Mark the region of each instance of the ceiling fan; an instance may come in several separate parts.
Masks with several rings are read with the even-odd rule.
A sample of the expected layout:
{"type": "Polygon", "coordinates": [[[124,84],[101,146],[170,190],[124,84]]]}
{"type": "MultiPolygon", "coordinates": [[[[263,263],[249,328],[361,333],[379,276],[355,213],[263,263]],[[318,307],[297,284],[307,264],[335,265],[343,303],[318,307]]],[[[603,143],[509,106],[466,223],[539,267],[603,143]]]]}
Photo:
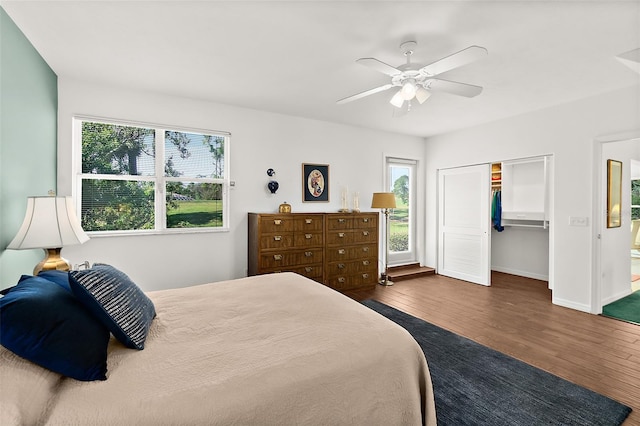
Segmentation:
{"type": "Polygon", "coordinates": [[[441,91],[467,97],[474,97],[481,94],[483,87],[437,78],[442,73],[467,64],[487,55],[487,49],[474,45],[425,66],[411,63],[411,57],[417,44],[415,41],[405,41],[400,46],[400,50],[406,57],[406,63],[397,67],[394,67],[374,58],[360,58],[356,62],[388,75],[392,78],[390,83],[338,100],[336,104],[343,104],[396,87],[399,88],[389,102],[395,107],[407,111],[411,108],[411,101],[415,99],[422,105],[431,95],[431,91],[441,91]]]}

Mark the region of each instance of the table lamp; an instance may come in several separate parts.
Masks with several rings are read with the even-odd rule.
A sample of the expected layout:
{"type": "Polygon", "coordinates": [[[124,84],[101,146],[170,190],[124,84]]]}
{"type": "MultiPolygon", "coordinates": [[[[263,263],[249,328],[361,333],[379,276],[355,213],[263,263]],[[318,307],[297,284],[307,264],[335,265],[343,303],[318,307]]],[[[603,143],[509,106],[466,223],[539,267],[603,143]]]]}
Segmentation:
{"type": "Polygon", "coordinates": [[[379,281],[379,284],[387,286],[393,285],[393,282],[389,280],[388,273],[388,261],[389,253],[388,249],[389,229],[389,209],[396,207],[395,193],[391,192],[380,192],[378,193],[373,193],[371,208],[382,208],[385,216],[385,234],[384,245],[385,249],[384,270],[379,281]]]}
{"type": "Polygon", "coordinates": [[[24,220],[17,234],[7,247],[9,249],[22,250],[38,248],[44,249],[46,256],[34,269],[33,274],[35,275],[44,270],[58,270],[67,271],[71,269],[70,263],[59,255],[63,246],[85,243],[89,238],[83,230],[76,216],[73,202],[71,197],[45,196],[41,197],[27,197],[27,207],[24,220]]]}

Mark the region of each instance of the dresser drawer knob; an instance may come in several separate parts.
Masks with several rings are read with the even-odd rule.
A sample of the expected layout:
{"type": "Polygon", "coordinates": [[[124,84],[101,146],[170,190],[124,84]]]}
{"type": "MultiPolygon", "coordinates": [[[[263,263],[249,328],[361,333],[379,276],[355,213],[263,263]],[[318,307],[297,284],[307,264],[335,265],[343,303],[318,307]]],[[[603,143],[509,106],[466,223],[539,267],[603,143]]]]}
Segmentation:
{"type": "Polygon", "coordinates": [[[339,218],[338,221],[340,223],[345,223],[346,220],[343,218],[339,218]]]}
{"type": "Polygon", "coordinates": [[[280,225],[282,224],[282,220],[280,219],[274,219],[274,224],[276,225],[280,225]]]}
{"type": "Polygon", "coordinates": [[[362,261],[362,263],[364,266],[368,266],[370,263],[370,261],[369,260],[366,260],[362,261]]]}
{"type": "Polygon", "coordinates": [[[341,232],[339,234],[338,232],[338,237],[340,238],[344,238],[345,234],[346,233],[341,232]]]}
{"type": "Polygon", "coordinates": [[[282,240],[282,236],[276,235],[278,236],[274,236],[274,240],[276,241],[280,241],[282,240]]]}
{"type": "Polygon", "coordinates": [[[363,252],[369,252],[369,247],[363,247],[363,252]]]}
{"type": "Polygon", "coordinates": [[[313,256],[313,252],[311,251],[306,251],[305,254],[306,257],[311,257],[313,256]]]}
{"type": "Polygon", "coordinates": [[[282,255],[280,254],[276,254],[274,255],[273,256],[274,260],[278,261],[282,260],[282,255]]]}
{"type": "Polygon", "coordinates": [[[370,222],[369,221],[369,218],[363,218],[363,222],[366,223],[370,222]]]}
{"type": "Polygon", "coordinates": [[[339,277],[338,280],[339,283],[344,283],[346,282],[346,278],[344,277],[339,277]]]}
{"type": "Polygon", "coordinates": [[[343,269],[345,268],[345,264],[341,263],[339,265],[338,263],[338,267],[339,269],[343,269]]]}
{"type": "Polygon", "coordinates": [[[369,234],[369,232],[367,231],[363,231],[363,236],[368,236],[369,234]]]}
{"type": "Polygon", "coordinates": [[[312,234],[305,234],[305,238],[308,239],[312,239],[312,234]]]}
{"type": "Polygon", "coordinates": [[[338,254],[345,254],[346,250],[345,252],[345,249],[339,249],[338,252],[338,254]]]}
{"type": "Polygon", "coordinates": [[[312,272],[313,268],[311,267],[305,267],[305,271],[308,273],[312,272]]]}
{"type": "Polygon", "coordinates": [[[367,279],[369,278],[369,274],[368,273],[364,273],[363,275],[362,273],[362,277],[363,279],[367,279]]]}
{"type": "Polygon", "coordinates": [[[314,219],[306,218],[305,221],[306,224],[311,224],[313,220],[314,219]]]}

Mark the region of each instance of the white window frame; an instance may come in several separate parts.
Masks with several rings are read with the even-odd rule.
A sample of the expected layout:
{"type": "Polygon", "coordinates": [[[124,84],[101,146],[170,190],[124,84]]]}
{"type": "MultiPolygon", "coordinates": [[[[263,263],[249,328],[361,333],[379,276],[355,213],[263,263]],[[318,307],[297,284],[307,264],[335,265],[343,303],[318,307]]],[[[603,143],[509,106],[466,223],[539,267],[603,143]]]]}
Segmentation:
{"type": "Polygon", "coordinates": [[[155,220],[154,229],[134,230],[99,231],[86,231],[92,237],[168,234],[206,233],[229,232],[230,228],[229,220],[230,160],[230,143],[231,133],[222,131],[175,126],[80,115],[75,115],[73,119],[73,128],[72,132],[73,142],[73,182],[72,192],[76,205],[76,213],[80,218],[82,201],[82,179],[111,180],[123,180],[141,182],[153,182],[155,186],[154,216],[155,220]],[[156,151],[154,176],[100,174],[82,174],[82,122],[91,122],[154,129],[156,133],[155,137],[156,151]],[[224,169],[222,178],[168,177],[164,175],[165,131],[172,131],[219,136],[224,138],[224,169]],[[167,181],[177,181],[222,184],[222,227],[166,228],[166,212],[165,189],[167,181]]]}

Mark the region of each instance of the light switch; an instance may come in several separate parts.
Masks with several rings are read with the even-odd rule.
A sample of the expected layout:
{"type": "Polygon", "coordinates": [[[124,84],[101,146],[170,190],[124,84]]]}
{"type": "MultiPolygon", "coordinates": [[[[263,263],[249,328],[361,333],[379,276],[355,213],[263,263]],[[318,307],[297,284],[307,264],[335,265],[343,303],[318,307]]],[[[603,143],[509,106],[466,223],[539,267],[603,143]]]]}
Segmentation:
{"type": "Polygon", "coordinates": [[[569,225],[572,226],[581,226],[585,227],[588,226],[588,217],[569,217],[569,225]]]}

